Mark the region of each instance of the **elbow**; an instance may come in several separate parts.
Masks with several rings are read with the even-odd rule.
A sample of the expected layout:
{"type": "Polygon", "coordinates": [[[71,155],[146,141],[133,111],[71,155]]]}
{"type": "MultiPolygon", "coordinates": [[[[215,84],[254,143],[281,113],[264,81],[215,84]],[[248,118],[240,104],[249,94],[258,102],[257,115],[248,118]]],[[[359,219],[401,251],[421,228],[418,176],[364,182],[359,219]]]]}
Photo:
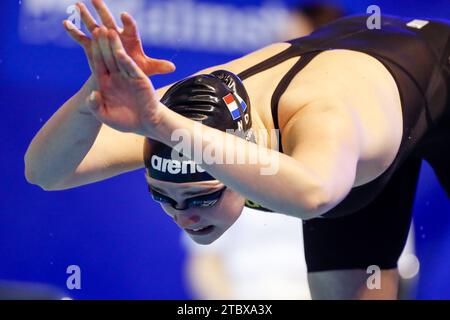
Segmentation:
{"type": "Polygon", "coordinates": [[[25,170],[24,175],[27,182],[32,185],[35,185],[41,188],[42,190],[47,191],[54,191],[61,190],[61,188],[59,188],[55,185],[52,185],[44,181],[44,179],[40,178],[38,174],[37,174],[35,170],[33,170],[25,155],[25,170]]]}
{"type": "Polygon", "coordinates": [[[300,203],[297,203],[296,215],[303,220],[308,220],[320,217],[320,216],[328,211],[333,207],[335,202],[333,198],[332,193],[329,189],[324,186],[315,187],[302,197],[300,203]],[[298,210],[299,206],[302,210],[298,210]]]}
{"type": "Polygon", "coordinates": [[[26,153],[24,157],[24,174],[26,181],[30,184],[40,186],[42,189],[42,187],[38,180],[36,172],[32,168],[31,162],[28,156],[28,153],[26,153]]]}
{"type": "Polygon", "coordinates": [[[34,185],[39,187],[44,191],[58,191],[66,189],[55,185],[53,185],[47,184],[36,180],[26,175],[25,176],[26,180],[29,184],[34,185]]]}
{"type": "Polygon", "coordinates": [[[332,203],[333,203],[332,199],[327,193],[323,193],[323,194],[318,195],[308,203],[306,210],[306,216],[302,219],[307,220],[308,220],[320,217],[322,215],[328,211],[333,207],[332,203]]]}
{"type": "Polygon", "coordinates": [[[349,180],[348,183],[340,183],[336,184],[330,183],[326,183],[317,187],[309,196],[308,201],[306,201],[306,212],[305,216],[301,219],[308,220],[320,217],[334,208],[342,202],[347,196],[350,192],[353,186],[353,180],[349,180]]]}
{"type": "Polygon", "coordinates": [[[26,170],[25,171],[25,178],[28,183],[39,187],[43,190],[46,191],[54,191],[59,190],[53,186],[50,185],[43,182],[36,178],[33,174],[26,170]]]}
{"type": "Polygon", "coordinates": [[[35,172],[35,170],[33,170],[29,160],[26,153],[24,160],[24,165],[25,169],[24,170],[24,175],[26,180],[29,184],[41,186],[40,185],[39,181],[38,183],[37,175],[35,172]]]}
{"type": "Polygon", "coordinates": [[[63,188],[59,188],[57,187],[44,184],[40,183],[39,184],[37,183],[30,183],[39,187],[44,191],[50,192],[51,191],[59,191],[63,190],[63,188]]]}

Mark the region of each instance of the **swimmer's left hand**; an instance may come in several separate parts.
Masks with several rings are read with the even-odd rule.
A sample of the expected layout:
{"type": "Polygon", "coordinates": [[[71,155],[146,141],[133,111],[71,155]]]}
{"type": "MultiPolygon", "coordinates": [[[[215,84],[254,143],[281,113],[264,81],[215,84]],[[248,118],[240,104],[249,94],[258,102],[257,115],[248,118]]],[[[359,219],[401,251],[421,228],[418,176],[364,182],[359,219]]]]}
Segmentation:
{"type": "MultiPolygon", "coordinates": [[[[137,25],[133,18],[127,13],[121,13],[121,21],[124,28],[119,28],[113,16],[106,5],[103,0],[92,0],[92,4],[100,17],[102,22],[105,27],[116,31],[127,53],[143,71],[148,76],[171,73],[175,71],[175,66],[171,61],[160,59],[155,59],[147,56],[144,52],[137,25]]],[[[64,20],[64,27],[71,37],[82,46],[86,53],[91,69],[93,69],[92,62],[92,42],[90,38],[68,21],[64,20]]],[[[97,31],[100,27],[91,14],[85,4],[78,2],[76,5],[80,12],[81,18],[86,27],[92,35],[97,31]]]]}
{"type": "Polygon", "coordinates": [[[152,133],[158,125],[161,119],[161,115],[166,107],[159,102],[159,98],[150,80],[146,75],[126,52],[116,31],[101,27],[93,33],[92,49],[94,75],[100,91],[93,91],[89,99],[90,108],[93,115],[101,122],[117,130],[124,132],[133,132],[142,135],[152,137],[152,133]]]}

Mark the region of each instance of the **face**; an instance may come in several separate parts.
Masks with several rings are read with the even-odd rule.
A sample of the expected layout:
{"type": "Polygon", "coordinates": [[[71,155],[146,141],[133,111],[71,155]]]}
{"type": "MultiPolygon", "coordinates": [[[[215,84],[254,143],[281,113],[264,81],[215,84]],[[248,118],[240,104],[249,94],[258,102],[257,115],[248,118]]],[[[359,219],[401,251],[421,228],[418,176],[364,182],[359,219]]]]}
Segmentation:
{"type": "Polygon", "coordinates": [[[156,192],[158,202],[166,202],[161,204],[163,209],[175,222],[178,226],[182,229],[196,242],[200,244],[210,244],[220,237],[240,217],[246,199],[236,192],[230,189],[225,187],[222,183],[216,180],[210,181],[179,183],[167,182],[153,179],[148,176],[146,176],[151,189],[156,192]],[[198,204],[199,202],[205,206],[192,206],[189,204],[198,204]]]}

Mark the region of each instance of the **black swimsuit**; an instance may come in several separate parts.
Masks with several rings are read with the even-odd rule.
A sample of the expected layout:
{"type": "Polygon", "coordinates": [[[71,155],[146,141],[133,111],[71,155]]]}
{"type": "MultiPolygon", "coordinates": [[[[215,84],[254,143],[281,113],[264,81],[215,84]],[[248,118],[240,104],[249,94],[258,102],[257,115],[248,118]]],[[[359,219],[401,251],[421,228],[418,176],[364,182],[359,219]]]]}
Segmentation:
{"type": "MultiPolygon", "coordinates": [[[[293,57],[302,56],[283,78],[274,92],[271,103],[274,125],[278,130],[278,101],[294,77],[298,73],[322,51],[337,49],[346,49],[367,53],[381,62],[395,79],[402,103],[403,119],[403,137],[399,151],[393,163],[381,176],[369,183],[352,189],[348,196],[337,206],[319,219],[304,221],[305,252],[309,271],[338,269],[365,268],[369,265],[375,264],[383,268],[395,267],[408,233],[415,192],[422,159],[427,160],[433,168],[441,184],[450,196],[450,93],[450,25],[448,21],[431,21],[420,29],[406,25],[414,19],[389,16],[382,16],[381,29],[370,30],[366,26],[367,16],[354,16],[338,20],[316,31],[309,36],[288,41],[292,46],[280,53],[240,73],[240,78],[244,80],[293,57]]],[[[262,210],[267,210],[249,201],[246,206],[262,210]]],[[[282,153],[281,137],[279,144],[282,153]]]]}

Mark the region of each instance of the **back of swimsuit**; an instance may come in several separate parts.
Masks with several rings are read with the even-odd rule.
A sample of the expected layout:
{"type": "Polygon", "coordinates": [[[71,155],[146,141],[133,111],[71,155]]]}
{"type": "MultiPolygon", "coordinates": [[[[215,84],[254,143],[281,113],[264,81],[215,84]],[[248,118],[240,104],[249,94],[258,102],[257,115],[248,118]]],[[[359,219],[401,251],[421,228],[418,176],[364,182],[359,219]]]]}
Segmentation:
{"type": "MultiPolygon", "coordinates": [[[[279,130],[278,119],[278,101],[294,77],[298,73],[322,51],[337,49],[347,49],[366,53],[380,61],[394,77],[400,94],[403,114],[403,137],[397,157],[391,165],[381,176],[367,184],[353,188],[347,197],[335,208],[323,215],[324,218],[346,216],[364,208],[375,199],[387,185],[395,171],[399,169],[408,158],[415,156],[427,159],[435,168],[441,182],[450,195],[450,172],[444,162],[438,160],[437,149],[442,155],[442,145],[449,142],[450,93],[450,26],[448,22],[431,21],[421,28],[406,26],[412,19],[389,16],[382,16],[381,29],[369,30],[366,25],[367,16],[353,16],[338,20],[316,31],[309,36],[288,41],[292,46],[280,53],[238,74],[244,80],[293,57],[302,56],[282,79],[273,94],[271,103],[272,115],[275,127],[279,130]]],[[[256,204],[249,202],[249,207],[266,210],[256,204]]],[[[281,137],[278,144],[282,153],[281,137]]]]}

